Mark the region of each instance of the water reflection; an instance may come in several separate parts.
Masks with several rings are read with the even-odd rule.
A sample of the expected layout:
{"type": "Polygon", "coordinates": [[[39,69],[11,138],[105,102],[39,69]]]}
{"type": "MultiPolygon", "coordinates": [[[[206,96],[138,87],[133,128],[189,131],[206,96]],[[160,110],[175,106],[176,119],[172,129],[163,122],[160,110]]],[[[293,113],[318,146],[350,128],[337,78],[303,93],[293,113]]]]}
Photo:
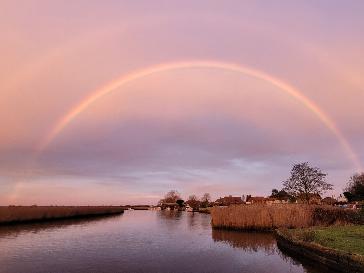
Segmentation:
{"type": "Polygon", "coordinates": [[[68,220],[44,223],[0,227],[0,272],[13,273],[25,272],[34,273],[50,272],[54,273],[63,272],[149,272],[238,272],[271,273],[291,272],[298,273],[318,273],[313,268],[300,261],[291,258],[278,249],[274,236],[270,233],[249,233],[219,230],[211,230],[210,215],[204,214],[173,211],[127,211],[124,215],[118,216],[76,220],[68,220]]]}
{"type": "Polygon", "coordinates": [[[203,221],[201,218],[199,213],[191,212],[187,212],[186,215],[187,219],[187,223],[190,230],[192,230],[202,228],[202,229],[211,228],[210,225],[210,221],[203,221]]]}
{"type": "Polygon", "coordinates": [[[157,211],[161,218],[168,220],[173,220],[171,221],[179,220],[181,217],[183,212],[181,211],[174,210],[170,211],[165,210],[161,211],[157,211]]]}
{"type": "Polygon", "coordinates": [[[216,229],[212,229],[212,237],[215,242],[223,242],[235,248],[240,248],[246,251],[251,251],[255,252],[260,251],[264,251],[268,254],[272,254],[275,253],[276,247],[276,240],[273,233],[265,233],[247,232],[231,231],[216,229]]]}
{"type": "Polygon", "coordinates": [[[290,251],[288,251],[284,248],[277,244],[277,248],[278,248],[283,259],[288,262],[293,264],[298,265],[302,264],[306,271],[306,272],[313,273],[320,273],[324,272],[337,273],[341,273],[343,272],[338,269],[339,270],[334,270],[317,262],[310,260],[302,256],[290,251]]]}
{"type": "Polygon", "coordinates": [[[48,231],[53,229],[57,229],[57,230],[71,227],[72,226],[77,226],[85,228],[88,225],[92,225],[98,222],[103,222],[117,218],[122,217],[123,213],[118,215],[106,215],[90,217],[79,218],[69,219],[62,219],[51,221],[37,222],[33,222],[20,224],[0,225],[0,238],[15,238],[19,235],[29,233],[36,234],[43,231],[48,231]]]}

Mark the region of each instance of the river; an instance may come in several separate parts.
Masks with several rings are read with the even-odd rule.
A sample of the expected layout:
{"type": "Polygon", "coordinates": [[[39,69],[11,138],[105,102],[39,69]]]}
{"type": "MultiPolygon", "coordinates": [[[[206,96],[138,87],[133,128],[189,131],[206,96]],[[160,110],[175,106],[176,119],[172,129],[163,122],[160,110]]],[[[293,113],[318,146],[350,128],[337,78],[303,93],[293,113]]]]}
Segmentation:
{"type": "Polygon", "coordinates": [[[319,269],[304,261],[292,258],[278,248],[273,233],[260,233],[212,230],[210,224],[210,215],[196,213],[165,211],[126,211],[123,215],[79,220],[68,220],[31,224],[7,226],[0,227],[0,273],[34,273],[113,272],[235,272],[268,273],[296,272],[323,273],[324,269],[319,269]]]}

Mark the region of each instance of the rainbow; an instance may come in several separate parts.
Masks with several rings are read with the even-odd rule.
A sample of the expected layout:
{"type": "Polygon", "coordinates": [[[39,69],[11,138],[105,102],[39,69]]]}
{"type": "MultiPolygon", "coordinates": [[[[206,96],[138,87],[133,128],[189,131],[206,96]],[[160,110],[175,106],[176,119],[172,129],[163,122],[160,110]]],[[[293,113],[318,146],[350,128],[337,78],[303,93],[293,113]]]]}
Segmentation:
{"type": "Polygon", "coordinates": [[[261,71],[238,64],[215,61],[185,61],[160,64],[132,72],[119,77],[92,92],[78,104],[67,112],[55,125],[37,147],[37,151],[40,153],[45,150],[60,133],[79,115],[91,105],[101,98],[109,94],[119,88],[129,83],[157,73],[182,69],[200,68],[217,69],[239,73],[267,82],[298,101],[316,116],[336,138],[351,161],[358,170],[362,169],[361,164],[359,159],[346,139],[343,134],[327,114],[322,109],[295,87],[273,76],[261,71]]]}

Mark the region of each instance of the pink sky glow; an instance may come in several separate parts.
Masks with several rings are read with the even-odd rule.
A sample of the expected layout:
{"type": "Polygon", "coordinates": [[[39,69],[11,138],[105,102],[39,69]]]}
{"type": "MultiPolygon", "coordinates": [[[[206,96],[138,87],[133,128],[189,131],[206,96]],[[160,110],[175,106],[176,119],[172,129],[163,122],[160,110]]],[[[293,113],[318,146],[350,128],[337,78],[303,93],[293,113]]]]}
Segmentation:
{"type": "Polygon", "coordinates": [[[273,188],[280,188],[294,163],[306,161],[328,173],[327,179],[336,188],[326,195],[340,194],[351,175],[364,166],[364,78],[364,17],[364,3],[360,1],[133,1],[16,1],[0,1],[0,205],[19,204],[25,205],[72,204],[155,204],[169,189],[176,189],[183,195],[210,193],[214,199],[226,195],[268,195],[273,188]]]}

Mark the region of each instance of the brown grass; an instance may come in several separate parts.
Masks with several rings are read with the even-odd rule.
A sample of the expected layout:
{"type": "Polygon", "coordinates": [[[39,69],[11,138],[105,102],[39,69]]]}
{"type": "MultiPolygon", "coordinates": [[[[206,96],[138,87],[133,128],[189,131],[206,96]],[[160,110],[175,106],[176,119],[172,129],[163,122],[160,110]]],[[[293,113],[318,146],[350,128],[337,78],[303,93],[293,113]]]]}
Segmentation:
{"type": "Polygon", "coordinates": [[[119,207],[105,206],[11,206],[7,207],[0,207],[0,224],[17,223],[21,222],[36,221],[58,219],[71,218],[92,216],[96,216],[112,214],[118,214],[123,212],[123,208],[119,207]]]}
{"type": "Polygon", "coordinates": [[[352,211],[326,206],[318,206],[298,204],[275,204],[273,205],[237,205],[226,207],[215,207],[211,209],[212,225],[215,228],[241,229],[254,230],[270,230],[278,228],[297,228],[308,227],[318,225],[347,224],[354,223],[356,218],[354,217],[357,213],[352,211]]]}

